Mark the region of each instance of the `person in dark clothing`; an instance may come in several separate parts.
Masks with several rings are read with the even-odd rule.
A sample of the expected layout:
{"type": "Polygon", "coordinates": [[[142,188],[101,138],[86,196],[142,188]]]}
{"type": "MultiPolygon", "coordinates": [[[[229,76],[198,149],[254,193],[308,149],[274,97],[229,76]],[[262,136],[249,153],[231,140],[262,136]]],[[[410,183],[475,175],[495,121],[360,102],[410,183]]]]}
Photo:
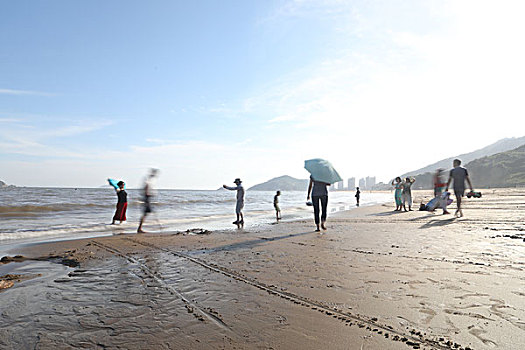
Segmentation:
{"type": "Polygon", "coordinates": [[[327,229],[325,224],[327,217],[328,192],[327,187],[330,184],[314,180],[311,176],[308,189],[307,200],[310,200],[310,195],[313,203],[314,211],[314,217],[315,223],[317,227],[316,232],[320,232],[320,225],[323,230],[327,229]],[[321,218],[319,218],[320,210],[321,212],[321,218]]]}
{"type": "Polygon", "coordinates": [[[356,206],[358,206],[359,208],[360,202],[360,189],[358,186],[356,189],[355,199],[356,197],[356,206]]]}
{"type": "Polygon", "coordinates": [[[276,210],[276,217],[277,223],[281,218],[281,210],[279,204],[279,197],[281,194],[281,192],[279,191],[277,191],[275,196],[274,197],[274,201],[273,201],[275,212],[276,210]]]}
{"type": "Polygon", "coordinates": [[[455,217],[462,217],[463,215],[461,204],[462,204],[462,197],[464,196],[465,188],[465,181],[467,181],[471,191],[473,191],[473,187],[468,173],[466,169],[461,166],[461,160],[455,159],[453,163],[454,168],[450,172],[449,178],[446,187],[446,191],[447,191],[453,179],[454,181],[453,187],[457,202],[457,209],[455,213],[455,217]]]}
{"type": "Polygon", "coordinates": [[[122,180],[117,183],[118,188],[115,189],[116,193],[117,193],[118,201],[116,207],[116,211],[113,217],[112,224],[114,224],[117,220],[121,222],[126,221],[127,199],[127,193],[124,188],[125,184],[122,180]]]}

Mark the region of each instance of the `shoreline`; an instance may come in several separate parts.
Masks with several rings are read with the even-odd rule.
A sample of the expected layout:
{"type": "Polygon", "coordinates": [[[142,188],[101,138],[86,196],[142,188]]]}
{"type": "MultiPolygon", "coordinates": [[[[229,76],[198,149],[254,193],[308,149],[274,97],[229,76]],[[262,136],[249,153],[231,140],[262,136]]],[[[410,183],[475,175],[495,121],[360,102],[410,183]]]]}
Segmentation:
{"type": "MultiPolygon", "coordinates": [[[[207,235],[135,234],[36,244],[18,251],[28,258],[42,259],[35,262],[43,276],[20,282],[0,293],[8,314],[28,314],[17,326],[10,326],[9,319],[0,319],[0,345],[20,345],[16,337],[35,312],[13,302],[22,296],[49,317],[27,334],[28,344],[77,346],[100,343],[107,347],[148,348],[263,348],[406,349],[514,349],[513,345],[525,342],[525,293],[522,289],[525,269],[525,214],[524,191],[509,189],[466,202],[465,217],[460,219],[427,212],[394,213],[392,205],[377,205],[329,215],[327,233],[316,235],[312,218],[234,231],[216,231],[207,235]],[[37,337],[38,329],[55,329],[42,340],[37,337]],[[60,259],[79,263],[76,267],[59,267],[60,259]],[[135,334],[125,331],[130,328],[142,330],[135,334]],[[46,276],[45,265],[54,277],[46,276]]],[[[21,263],[9,263],[0,268],[22,269],[21,263]]],[[[414,195],[418,199],[428,196],[426,191],[414,195]]],[[[36,273],[29,268],[27,263],[25,272],[36,273]]]]}

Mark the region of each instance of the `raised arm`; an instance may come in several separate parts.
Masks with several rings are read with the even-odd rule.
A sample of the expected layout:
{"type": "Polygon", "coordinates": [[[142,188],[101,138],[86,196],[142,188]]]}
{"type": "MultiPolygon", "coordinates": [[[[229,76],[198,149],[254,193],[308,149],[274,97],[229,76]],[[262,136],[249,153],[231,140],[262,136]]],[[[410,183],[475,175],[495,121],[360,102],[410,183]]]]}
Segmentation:
{"type": "Polygon", "coordinates": [[[311,190],[312,192],[313,182],[311,178],[309,183],[307,195],[307,200],[311,199],[310,198],[311,190]]]}
{"type": "Polygon", "coordinates": [[[237,187],[232,187],[225,185],[223,185],[223,189],[224,188],[228,190],[233,190],[231,191],[236,190],[239,188],[237,187]]]}

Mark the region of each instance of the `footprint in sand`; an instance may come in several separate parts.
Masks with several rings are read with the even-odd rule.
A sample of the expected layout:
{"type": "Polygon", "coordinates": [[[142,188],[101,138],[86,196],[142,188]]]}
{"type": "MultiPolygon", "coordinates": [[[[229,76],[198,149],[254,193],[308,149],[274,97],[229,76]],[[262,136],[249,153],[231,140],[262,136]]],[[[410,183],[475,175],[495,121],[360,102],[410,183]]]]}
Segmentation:
{"type": "Polygon", "coordinates": [[[489,339],[482,337],[482,333],[483,334],[487,332],[483,330],[478,328],[473,328],[469,330],[470,335],[471,334],[484,343],[482,344],[488,345],[493,347],[497,347],[497,343],[489,339]]]}
{"type": "Polygon", "coordinates": [[[422,308],[418,310],[420,311],[419,312],[424,314],[427,315],[427,316],[423,318],[422,322],[426,324],[429,324],[434,317],[436,316],[436,312],[433,310],[429,308],[422,308]]]}

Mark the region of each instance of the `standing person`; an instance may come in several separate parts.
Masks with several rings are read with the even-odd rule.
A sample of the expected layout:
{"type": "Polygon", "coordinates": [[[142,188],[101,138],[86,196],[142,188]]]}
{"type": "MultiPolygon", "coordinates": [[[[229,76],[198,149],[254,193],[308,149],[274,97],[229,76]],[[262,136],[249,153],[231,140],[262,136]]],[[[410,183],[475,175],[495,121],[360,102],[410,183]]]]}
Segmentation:
{"type": "Polygon", "coordinates": [[[358,186],[356,189],[355,199],[356,197],[356,206],[359,207],[360,203],[360,189],[358,186]]]}
{"type": "Polygon", "coordinates": [[[473,187],[467,171],[464,167],[461,167],[461,160],[455,159],[453,162],[453,168],[450,172],[449,178],[446,187],[447,192],[452,180],[454,180],[454,184],[453,188],[457,203],[457,209],[455,213],[455,217],[462,217],[463,215],[461,206],[462,202],[462,197],[464,196],[465,188],[465,179],[468,183],[471,191],[473,191],[473,187]]]}
{"type": "Polygon", "coordinates": [[[407,211],[406,206],[407,204],[409,208],[409,212],[413,210],[411,208],[412,204],[411,187],[416,180],[414,179],[416,178],[411,178],[407,177],[402,185],[403,186],[402,191],[402,205],[405,212],[407,211]]]}
{"type": "MultiPolygon", "coordinates": [[[[443,210],[443,215],[451,214],[447,210],[448,201],[447,196],[443,196],[443,194],[447,185],[444,181],[443,176],[443,169],[437,169],[436,173],[435,173],[433,181],[434,187],[434,192],[436,207],[441,206],[443,210]]],[[[436,209],[432,207],[433,211],[436,209]]]]}
{"type": "Polygon", "coordinates": [[[317,227],[316,232],[320,232],[320,223],[322,229],[325,230],[327,229],[325,224],[327,217],[328,191],[327,188],[330,184],[314,180],[314,179],[311,175],[308,190],[307,199],[309,202],[311,194],[314,210],[314,217],[315,223],[317,227]],[[321,218],[319,218],[320,208],[321,206],[321,218]]]}
{"type": "Polygon", "coordinates": [[[276,213],[276,217],[277,223],[281,218],[281,212],[279,204],[279,197],[281,194],[281,192],[279,191],[277,191],[275,196],[274,197],[273,203],[276,213]]]}
{"type": "Polygon", "coordinates": [[[127,203],[127,193],[124,188],[125,187],[125,183],[123,181],[119,181],[117,184],[118,187],[116,188],[115,189],[118,199],[117,205],[116,206],[116,210],[112,220],[112,225],[113,223],[114,225],[117,220],[121,223],[127,219],[126,217],[127,203]]]}
{"type": "Polygon", "coordinates": [[[142,192],[144,204],[143,202],[143,214],[140,220],[139,226],[136,233],[145,233],[142,228],[145,219],[148,214],[152,212],[151,200],[155,193],[153,182],[158,173],[158,170],[152,168],[149,175],[146,178],[144,182],[143,192],[142,192]]]}
{"type": "Polygon", "coordinates": [[[402,207],[402,193],[403,185],[402,181],[400,177],[396,177],[396,179],[392,181],[391,185],[394,186],[395,190],[395,199],[396,207],[395,211],[401,211],[402,207]]]}
{"type": "Polygon", "coordinates": [[[244,225],[244,222],[242,210],[244,206],[244,196],[245,192],[243,186],[241,185],[242,181],[238,178],[237,178],[233,181],[236,185],[236,187],[230,187],[226,185],[223,185],[223,188],[234,191],[233,190],[237,191],[236,200],[237,198],[236,205],[236,214],[237,220],[232,223],[239,226],[244,225]]]}

